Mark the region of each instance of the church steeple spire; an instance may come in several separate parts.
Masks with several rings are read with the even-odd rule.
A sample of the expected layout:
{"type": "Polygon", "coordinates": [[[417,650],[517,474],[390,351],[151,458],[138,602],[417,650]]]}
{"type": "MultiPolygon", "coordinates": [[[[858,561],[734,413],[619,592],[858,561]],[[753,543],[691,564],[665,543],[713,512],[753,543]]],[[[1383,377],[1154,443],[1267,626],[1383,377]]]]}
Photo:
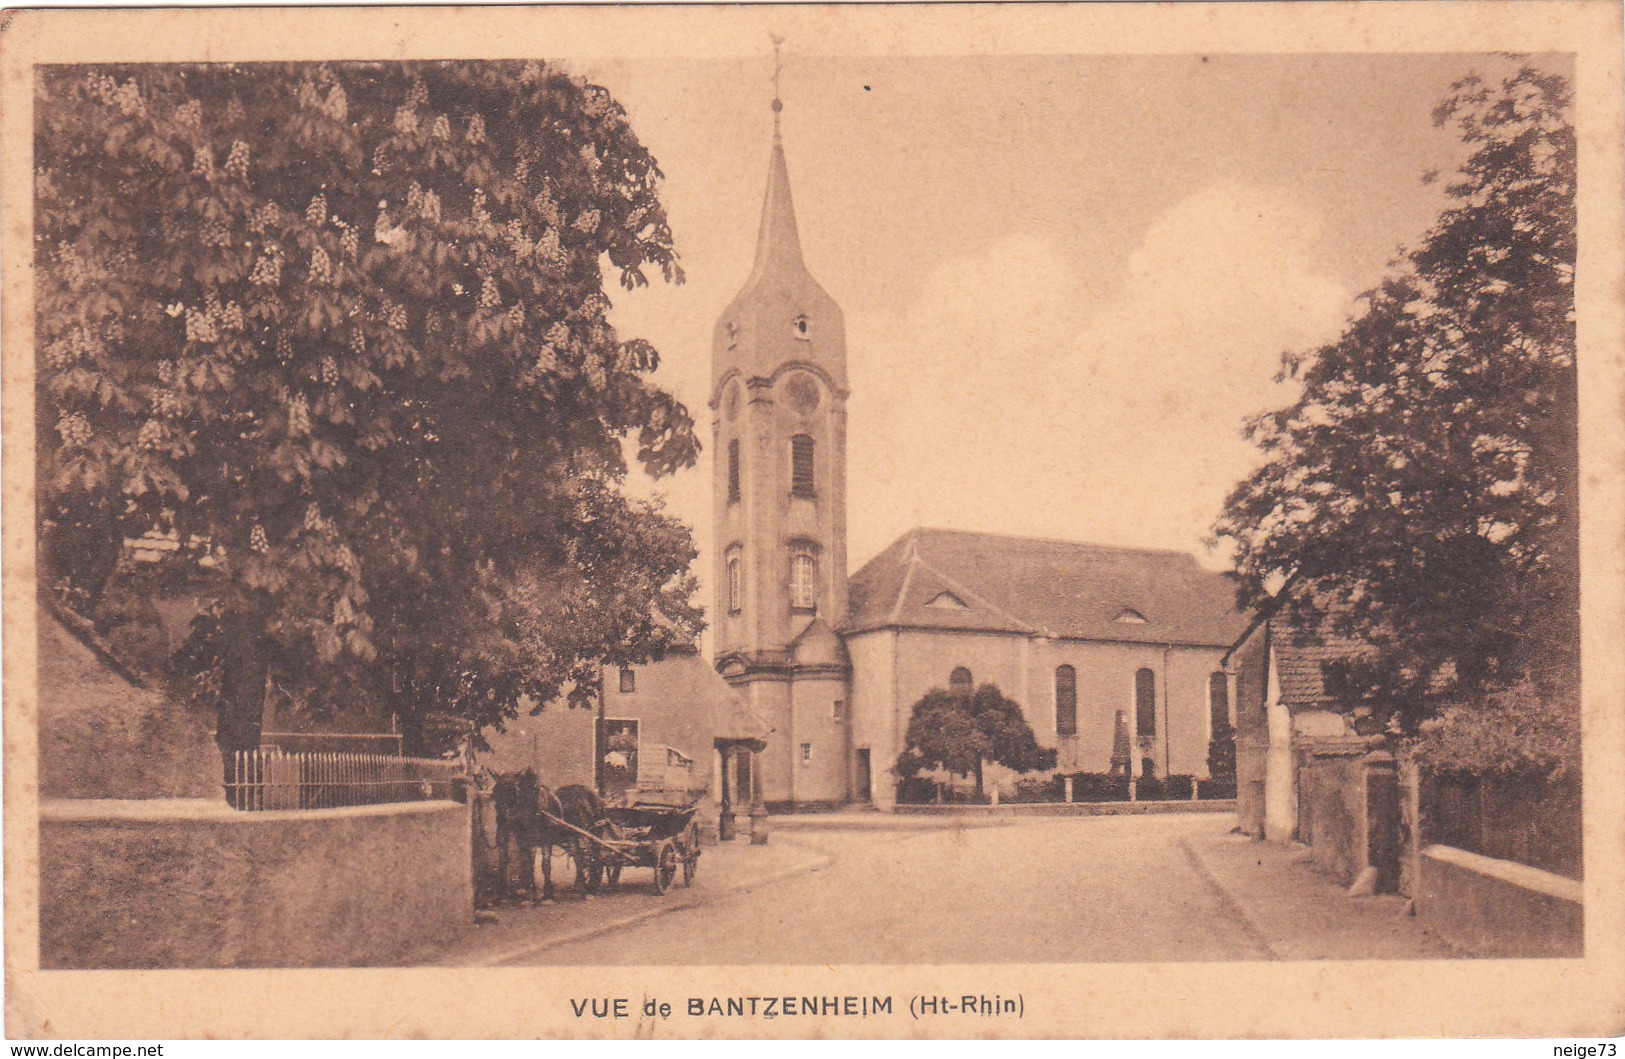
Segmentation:
{"type": "Polygon", "coordinates": [[[766,186],[753,262],[743,286],[718,321],[713,344],[713,401],[720,399],[722,383],[735,372],[747,380],[773,378],[791,363],[801,363],[821,373],[831,388],[844,396],[846,385],[844,321],[840,309],[812,276],[805,261],[793,200],[781,125],[782,106],[781,81],[785,67],[780,51],[782,40],[774,38],[773,92],[771,109],[774,119],[766,186]]]}
{"type": "Polygon", "coordinates": [[[751,279],[763,279],[763,273],[782,270],[805,271],[782,140],[781,119],[783,104],[780,94],[780,79],[783,68],[780,53],[783,38],[773,37],[775,66],[773,75],[774,93],[771,105],[774,125],[768,181],[759,231],[758,243],[751,279]]]}
{"type": "Polygon", "coordinates": [[[767,185],[751,279],[763,279],[767,273],[805,270],[784,150],[780,136],[775,129],[767,185]]]}

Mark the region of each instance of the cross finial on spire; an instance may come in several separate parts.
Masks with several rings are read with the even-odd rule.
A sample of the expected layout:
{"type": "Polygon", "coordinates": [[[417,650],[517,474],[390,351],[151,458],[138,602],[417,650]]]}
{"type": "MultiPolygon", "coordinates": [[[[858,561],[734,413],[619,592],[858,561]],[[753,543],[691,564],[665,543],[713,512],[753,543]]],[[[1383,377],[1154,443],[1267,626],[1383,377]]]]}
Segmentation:
{"type": "Polygon", "coordinates": [[[780,81],[783,65],[781,58],[781,48],[785,39],[777,35],[769,34],[774,50],[774,70],[772,78],[774,89],[774,94],[771,106],[774,116],[774,136],[777,141],[780,135],[780,115],[784,106],[780,97],[780,81]]]}

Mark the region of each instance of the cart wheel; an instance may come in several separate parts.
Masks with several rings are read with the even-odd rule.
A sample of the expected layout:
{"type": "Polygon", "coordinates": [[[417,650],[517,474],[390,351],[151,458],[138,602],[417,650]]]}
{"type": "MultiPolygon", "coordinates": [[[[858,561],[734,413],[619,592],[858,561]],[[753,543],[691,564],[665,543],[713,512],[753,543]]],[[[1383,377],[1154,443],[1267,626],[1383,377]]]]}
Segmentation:
{"type": "Polygon", "coordinates": [[[657,893],[663,895],[670,889],[676,877],[680,860],[676,844],[669,839],[660,844],[657,857],[654,880],[657,893]]]}

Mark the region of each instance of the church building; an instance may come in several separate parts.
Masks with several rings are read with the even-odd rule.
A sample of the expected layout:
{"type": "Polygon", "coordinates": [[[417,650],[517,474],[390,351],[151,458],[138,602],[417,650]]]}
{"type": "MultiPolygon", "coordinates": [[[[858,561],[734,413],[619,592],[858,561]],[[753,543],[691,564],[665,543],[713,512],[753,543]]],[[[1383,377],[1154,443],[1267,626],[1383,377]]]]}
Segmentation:
{"type": "MultiPolygon", "coordinates": [[[[770,731],[754,779],[770,806],[848,803],[894,804],[897,780],[891,774],[915,702],[930,689],[993,683],[1022,706],[1039,742],[1058,749],[1058,772],[1109,772],[1116,763],[1139,774],[1207,776],[1208,739],[1217,720],[1232,721],[1230,687],[1221,660],[1246,625],[1225,577],[1202,569],[1190,554],[930,529],[913,529],[848,578],[846,542],[846,345],[842,310],[814,278],[804,261],[775,98],[773,143],[754,262],[743,287],[717,320],[713,343],[713,471],[716,599],[711,614],[715,668],[770,731]]],[[[1009,781],[993,768],[990,782],[1009,781]]]]}

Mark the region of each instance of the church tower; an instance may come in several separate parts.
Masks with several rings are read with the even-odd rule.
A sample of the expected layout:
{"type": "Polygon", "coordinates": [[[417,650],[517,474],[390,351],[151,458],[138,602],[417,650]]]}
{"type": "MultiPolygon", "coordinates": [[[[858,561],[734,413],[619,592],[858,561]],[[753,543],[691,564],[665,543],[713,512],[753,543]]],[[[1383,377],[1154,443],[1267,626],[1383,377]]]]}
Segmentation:
{"type": "Polygon", "coordinates": [[[712,619],[717,668],[774,730],[761,757],[759,782],[768,803],[838,802],[849,798],[848,658],[835,630],[847,611],[845,462],[847,381],[844,321],[840,308],[813,278],[804,262],[780,129],[781,102],[775,91],[769,172],[753,266],[745,284],[720,317],[714,332],[712,389],[716,598],[712,619]]]}

